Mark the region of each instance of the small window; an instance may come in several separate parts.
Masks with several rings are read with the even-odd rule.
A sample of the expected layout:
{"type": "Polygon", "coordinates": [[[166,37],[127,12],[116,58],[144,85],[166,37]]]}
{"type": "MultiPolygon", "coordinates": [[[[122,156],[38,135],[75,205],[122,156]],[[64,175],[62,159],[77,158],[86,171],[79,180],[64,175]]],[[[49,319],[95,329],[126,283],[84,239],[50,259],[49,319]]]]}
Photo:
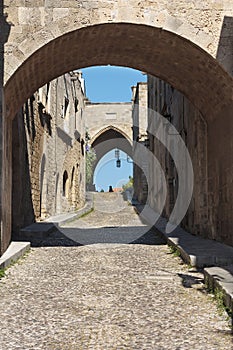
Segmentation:
{"type": "Polygon", "coordinates": [[[64,119],[66,116],[69,103],[69,100],[66,96],[64,99],[64,105],[62,107],[63,110],[62,113],[63,111],[62,115],[64,119]]]}
{"type": "Polygon", "coordinates": [[[67,187],[68,179],[68,175],[67,171],[64,171],[63,176],[63,196],[66,196],[67,194],[67,187]]]}
{"type": "Polygon", "coordinates": [[[75,113],[79,112],[78,111],[78,107],[79,101],[77,97],[75,97],[74,104],[75,113]]]}

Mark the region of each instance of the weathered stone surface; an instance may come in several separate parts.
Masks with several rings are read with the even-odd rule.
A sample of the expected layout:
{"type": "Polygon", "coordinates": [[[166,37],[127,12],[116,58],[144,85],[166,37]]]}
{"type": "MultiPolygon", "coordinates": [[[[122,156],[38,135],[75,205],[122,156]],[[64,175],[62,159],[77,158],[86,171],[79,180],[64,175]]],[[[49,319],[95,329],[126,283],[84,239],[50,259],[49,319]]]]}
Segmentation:
{"type": "MultiPolygon", "coordinates": [[[[7,276],[0,281],[0,296],[2,308],[0,342],[3,349],[31,348],[36,349],[119,349],[172,350],[176,349],[215,350],[227,350],[231,348],[232,338],[225,314],[219,315],[216,304],[206,293],[203,284],[203,274],[196,272],[189,272],[177,257],[172,256],[169,250],[155,234],[156,245],[149,245],[150,241],[145,241],[146,244],[96,244],[80,247],[48,247],[32,249],[32,251],[21,264],[17,264],[7,271],[7,276]]],[[[120,213],[105,215],[105,224],[102,216],[94,212],[82,220],[89,226],[105,225],[111,222],[120,225],[128,219],[138,221],[136,214],[132,215],[132,208],[128,206],[122,217],[120,213]]],[[[103,205],[103,199],[108,193],[99,198],[99,203],[103,205]]],[[[111,202],[111,193],[109,199],[105,198],[108,207],[111,202]]],[[[95,229],[96,233],[101,229],[95,229]]]]}
{"type": "Polygon", "coordinates": [[[60,77],[40,89],[25,103],[22,111],[18,113],[13,124],[13,201],[12,205],[13,223],[13,233],[18,236],[20,228],[27,226],[36,220],[40,220],[52,215],[77,209],[83,206],[85,199],[85,157],[84,146],[85,132],[83,114],[85,96],[82,90],[81,81],[73,72],[60,77]],[[66,171],[68,179],[63,179],[66,171]],[[20,201],[23,205],[19,206],[20,201]]]}
{"type": "Polygon", "coordinates": [[[97,103],[87,102],[85,106],[85,119],[86,127],[90,136],[90,145],[94,142],[96,138],[100,136],[107,128],[112,127],[119,131],[132,143],[132,105],[130,102],[114,103],[97,103]]]}
{"type": "Polygon", "coordinates": [[[28,242],[16,242],[12,241],[9,246],[5,253],[1,256],[0,261],[0,269],[4,269],[8,267],[12,264],[14,263],[27,252],[30,250],[30,243],[28,242]]]}
{"type": "MultiPolygon", "coordinates": [[[[201,109],[205,108],[206,100],[203,95],[206,89],[213,93],[213,103],[217,101],[222,102],[214,92],[216,84],[221,86],[221,91],[228,83],[222,79],[224,74],[219,67],[212,64],[211,58],[192,44],[194,43],[220,61],[228,71],[232,75],[232,44],[231,17],[233,11],[229,1],[213,2],[209,0],[203,4],[194,2],[168,2],[164,0],[159,2],[144,1],[138,3],[132,0],[124,3],[120,0],[110,1],[86,1],[40,2],[28,2],[19,7],[9,0],[5,4],[9,23],[12,23],[10,35],[6,48],[5,61],[5,84],[21,64],[40,48],[38,59],[34,56],[31,68],[23,68],[24,83],[28,71],[32,69],[41,70],[40,81],[35,81],[35,86],[25,84],[23,91],[13,85],[9,92],[12,100],[14,94],[18,89],[18,96],[13,105],[17,105],[17,98],[21,100],[19,106],[40,86],[69,70],[95,64],[114,64],[134,67],[168,80],[172,84],[187,95],[201,109]],[[100,33],[98,27],[91,28],[92,25],[105,24],[119,24],[120,22],[144,25],[155,29],[151,35],[145,28],[142,42],[130,25],[126,26],[120,26],[111,33],[111,26],[100,33]],[[68,32],[70,34],[69,45],[72,41],[72,52],[65,58],[67,51],[65,45],[68,32]],[[81,51],[87,57],[83,60],[78,59],[81,51]],[[211,74],[215,75],[215,82],[209,81],[211,74]],[[101,39],[93,43],[93,33],[96,39],[100,35],[101,39]],[[82,33],[77,30],[85,27],[87,29],[82,33]],[[123,29],[124,41],[119,35],[123,29]],[[19,60],[18,53],[19,48],[22,54],[19,60]],[[182,83],[179,83],[179,75],[182,75],[182,83]],[[83,47],[83,39],[88,46],[83,47]],[[49,50],[44,50],[47,43],[49,50]],[[136,55],[139,48],[140,56],[136,55]],[[206,86],[200,86],[204,81],[206,86]],[[175,75],[174,68],[179,74],[175,75]],[[47,74],[43,79],[43,72],[47,74]],[[152,59],[153,65],[148,62],[152,59]],[[57,38],[57,43],[52,41],[57,38]],[[156,52],[154,46],[158,46],[156,52]],[[197,67],[196,72],[192,69],[197,67]],[[110,55],[111,50],[114,56],[110,55]]],[[[17,73],[18,84],[21,78],[17,73]]]]}
{"type": "Polygon", "coordinates": [[[86,102],[84,116],[88,135],[90,139],[88,142],[91,147],[95,150],[96,156],[95,164],[93,164],[93,175],[96,166],[102,157],[111,150],[118,148],[132,157],[132,104],[127,102],[117,103],[92,103],[88,101],[86,102]]]}
{"type": "Polygon", "coordinates": [[[141,151],[141,147],[147,147],[146,143],[148,139],[147,131],[148,125],[148,83],[138,83],[133,89],[133,99],[132,97],[133,105],[132,111],[133,133],[133,158],[134,162],[133,173],[133,185],[134,189],[133,198],[141,203],[145,204],[147,200],[148,194],[148,161],[147,156],[141,151]]]}
{"type": "Polygon", "coordinates": [[[213,267],[205,268],[204,271],[204,276],[205,282],[209,289],[216,292],[217,293],[222,293],[224,303],[227,308],[232,311],[233,309],[233,265],[229,266],[221,267],[213,267]]]}
{"type": "MultiPolygon", "coordinates": [[[[148,124],[150,149],[154,156],[154,160],[158,160],[165,175],[167,194],[163,215],[169,218],[177,201],[180,187],[185,184],[187,191],[192,187],[191,177],[186,174],[184,179],[185,183],[181,183],[177,166],[174,162],[174,155],[176,155],[185,170],[185,165],[179,142],[183,139],[191,158],[194,176],[192,197],[185,216],[182,222],[182,226],[191,233],[233,245],[233,237],[231,231],[233,197],[232,196],[232,183],[229,177],[232,170],[232,155],[233,149],[231,139],[226,136],[226,124],[228,136],[232,134],[232,121],[227,114],[210,124],[185,96],[163,81],[149,75],[148,84],[148,101],[149,113],[148,124]],[[169,132],[169,128],[165,129],[166,119],[176,128],[172,133],[177,134],[177,138],[169,132]],[[159,132],[159,123],[154,122],[157,111],[162,119],[162,126],[159,132]],[[164,132],[165,136],[164,146],[159,140],[158,135],[164,132]],[[173,149],[173,155],[169,153],[170,148],[173,149]]],[[[148,204],[158,212],[163,200],[164,192],[160,190],[161,184],[158,180],[161,174],[154,161],[148,161],[150,188],[148,194],[148,204]]]]}

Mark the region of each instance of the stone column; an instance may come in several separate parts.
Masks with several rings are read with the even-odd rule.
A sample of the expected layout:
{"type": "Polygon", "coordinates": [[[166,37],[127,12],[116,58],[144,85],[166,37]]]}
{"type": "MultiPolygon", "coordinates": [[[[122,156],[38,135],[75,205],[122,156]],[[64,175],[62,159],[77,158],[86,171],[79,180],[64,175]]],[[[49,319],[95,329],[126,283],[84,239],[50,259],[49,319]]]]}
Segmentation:
{"type": "Polygon", "coordinates": [[[6,16],[4,16],[4,1],[0,0],[0,68],[0,185],[1,183],[0,190],[0,257],[8,246],[11,239],[11,121],[4,120],[5,115],[4,98],[4,92],[3,88],[4,80],[4,44],[7,42],[10,30],[10,25],[11,24],[7,23],[6,16]]]}

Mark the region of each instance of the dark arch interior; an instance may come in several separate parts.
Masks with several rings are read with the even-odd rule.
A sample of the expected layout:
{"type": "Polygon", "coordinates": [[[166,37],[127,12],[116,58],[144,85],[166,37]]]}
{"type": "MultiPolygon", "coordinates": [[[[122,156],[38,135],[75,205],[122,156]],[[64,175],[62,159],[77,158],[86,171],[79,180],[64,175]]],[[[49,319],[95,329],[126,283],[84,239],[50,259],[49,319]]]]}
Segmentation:
{"type": "Polygon", "coordinates": [[[95,150],[96,154],[96,161],[94,165],[94,171],[96,167],[101,158],[107,153],[112,150],[116,148],[120,149],[131,157],[132,157],[132,146],[128,139],[119,131],[115,129],[111,128],[102,131],[94,140],[91,145],[95,150]]]}

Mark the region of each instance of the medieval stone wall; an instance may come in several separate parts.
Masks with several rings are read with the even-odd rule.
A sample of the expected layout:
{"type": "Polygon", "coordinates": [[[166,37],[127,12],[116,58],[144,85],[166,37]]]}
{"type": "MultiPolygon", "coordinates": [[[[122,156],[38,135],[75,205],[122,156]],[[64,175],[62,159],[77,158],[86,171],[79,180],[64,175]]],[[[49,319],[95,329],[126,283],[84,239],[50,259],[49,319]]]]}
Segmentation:
{"type": "MultiPolygon", "coordinates": [[[[212,233],[214,229],[209,219],[209,213],[212,204],[208,202],[208,185],[207,162],[207,134],[208,130],[207,125],[201,114],[194,107],[182,94],[169,85],[159,79],[149,76],[148,79],[148,91],[149,119],[150,131],[149,138],[150,150],[154,156],[160,163],[166,179],[167,193],[163,215],[169,218],[176,201],[179,187],[180,185],[177,170],[171,155],[168,151],[169,143],[174,142],[169,139],[169,129],[164,128],[167,139],[164,146],[156,136],[158,124],[153,125],[155,117],[155,111],[164,117],[163,122],[165,125],[167,120],[175,126],[178,135],[180,135],[185,143],[190,155],[192,162],[194,174],[194,186],[192,199],[186,215],[182,222],[182,226],[190,232],[194,234],[199,234],[205,237],[214,238],[220,240],[221,234],[214,236],[212,233]]],[[[149,203],[151,207],[157,210],[161,203],[159,203],[161,195],[158,182],[159,176],[158,171],[154,163],[150,162],[149,168],[151,187],[148,196],[149,203]]],[[[179,155],[179,144],[173,144],[173,151],[179,155]]]]}
{"type": "Polygon", "coordinates": [[[60,77],[41,88],[26,102],[21,110],[17,115],[13,123],[13,194],[12,198],[13,226],[13,231],[17,232],[19,228],[29,224],[35,220],[43,219],[49,216],[77,209],[85,203],[85,155],[84,148],[85,126],[83,115],[85,100],[85,93],[81,84],[80,73],[69,73],[60,77]],[[66,172],[67,178],[63,177],[66,172]],[[19,202],[24,204],[19,206],[19,202]]]}
{"type": "MultiPolygon", "coordinates": [[[[85,110],[84,114],[89,146],[93,148],[95,152],[96,158],[93,164],[93,176],[96,167],[101,158],[110,151],[117,148],[132,157],[132,106],[131,102],[105,103],[94,103],[87,101],[85,106],[85,110]]],[[[88,184],[88,189],[94,189],[93,178],[92,178],[90,186],[88,184]]]]}
{"type": "Polygon", "coordinates": [[[92,144],[97,137],[104,132],[106,128],[112,127],[120,131],[132,142],[132,122],[131,117],[132,109],[132,105],[130,102],[108,103],[98,103],[86,102],[85,115],[86,126],[90,139],[90,144],[92,144]]]}
{"type": "MultiPolygon", "coordinates": [[[[44,155],[44,169],[40,170],[43,177],[42,185],[42,206],[43,218],[49,214],[52,215],[81,207],[85,200],[85,174],[84,153],[85,123],[83,115],[85,100],[83,87],[78,77],[79,73],[76,74],[67,74],[57,79],[50,84],[49,92],[45,109],[49,115],[57,116],[53,119],[55,123],[52,138],[47,133],[46,140],[46,145],[44,155]],[[63,176],[66,171],[68,176],[66,185],[67,189],[64,196],[64,181],[63,176]]],[[[45,91],[41,95],[46,97],[45,91]]]]}
{"type": "Polygon", "coordinates": [[[147,83],[139,83],[134,87],[132,89],[133,94],[132,103],[133,106],[132,111],[133,133],[133,158],[134,162],[133,173],[133,177],[134,191],[133,198],[141,203],[145,204],[147,200],[148,192],[148,185],[147,180],[148,166],[149,160],[146,155],[143,151],[146,146],[147,138],[147,116],[148,98],[147,83]]]}
{"type": "MultiPolygon", "coordinates": [[[[23,1],[15,2],[7,0],[4,3],[4,10],[10,30],[8,40],[5,45],[4,56],[5,68],[4,72],[5,98],[7,117],[13,118],[20,105],[39,87],[67,71],[88,66],[100,64],[112,64],[132,67],[144,71],[167,81],[188,96],[195,106],[207,114],[216,100],[219,110],[225,108],[231,98],[228,90],[229,78],[213,58],[217,58],[226,70],[232,71],[232,20],[233,12],[231,1],[227,0],[217,1],[169,1],[165,0],[158,2],[148,0],[137,2],[133,0],[91,1],[23,1]],[[36,78],[31,81],[30,77],[31,73],[36,78]],[[218,92],[220,86],[222,91],[222,97],[218,92]]],[[[219,112],[214,107],[210,112],[215,115],[219,112]]]]}
{"type": "MultiPolygon", "coordinates": [[[[173,0],[173,1],[162,0],[158,2],[150,0],[146,0],[138,2],[131,0],[103,0],[95,1],[77,0],[63,1],[51,0],[47,1],[41,0],[34,0],[28,1],[20,0],[16,1],[8,0],[4,0],[4,11],[8,16],[8,20],[11,24],[11,28],[9,40],[6,51],[7,79],[18,65],[38,48],[52,39],[69,31],[90,25],[111,22],[125,22],[145,24],[159,27],[178,34],[187,38],[205,49],[215,57],[219,49],[219,42],[221,47],[220,51],[224,52],[226,47],[226,42],[232,40],[231,26],[227,20],[232,17],[232,0],[227,0],[215,1],[211,0],[201,1],[200,0],[182,1],[173,0]],[[222,26],[225,19],[225,24],[224,33],[222,33],[222,26]],[[223,41],[220,43],[219,38],[223,34],[223,41]]],[[[220,58],[224,61],[230,62],[230,50],[227,58],[223,53],[220,58]]]]}

